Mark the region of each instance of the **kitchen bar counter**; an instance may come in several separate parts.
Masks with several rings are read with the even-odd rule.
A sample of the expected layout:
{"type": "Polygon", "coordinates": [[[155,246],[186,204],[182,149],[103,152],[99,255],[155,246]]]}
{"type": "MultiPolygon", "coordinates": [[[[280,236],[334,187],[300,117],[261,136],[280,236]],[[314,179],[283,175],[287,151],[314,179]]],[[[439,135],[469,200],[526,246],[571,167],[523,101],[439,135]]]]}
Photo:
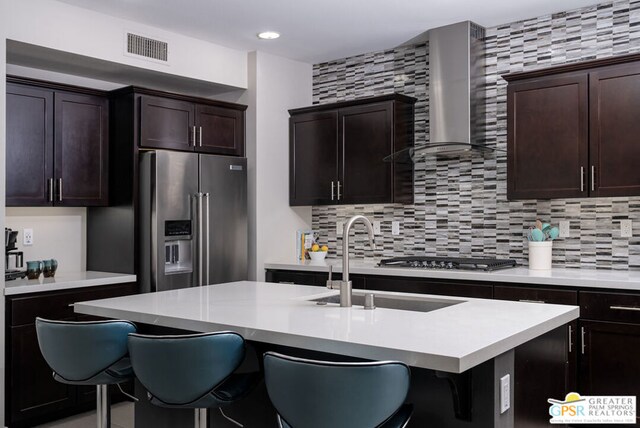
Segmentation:
{"type": "Polygon", "coordinates": [[[444,299],[462,303],[429,312],[421,312],[380,308],[365,310],[360,306],[341,308],[335,304],[320,306],[309,299],[338,294],[335,290],[324,291],[316,287],[243,281],[232,283],[76,303],[75,311],[82,314],[125,319],[140,323],[200,332],[230,330],[240,333],[248,340],[309,350],[376,360],[394,359],[403,361],[411,366],[454,373],[460,373],[498,356],[520,345],[570,322],[579,316],[579,308],[574,306],[548,305],[492,300],[381,292],[375,294],[396,295],[414,300],[431,299],[440,301],[444,299]]]}
{"type": "MultiPolygon", "coordinates": [[[[539,285],[547,285],[590,288],[600,288],[616,290],[627,290],[640,291],[640,271],[624,271],[584,269],[555,268],[549,271],[533,271],[525,267],[519,267],[489,272],[479,271],[381,267],[377,267],[374,261],[350,260],[350,273],[355,274],[407,277],[473,281],[483,281],[495,283],[513,283],[539,285]]],[[[300,261],[293,261],[271,262],[265,263],[265,269],[317,272],[328,272],[331,263],[334,272],[342,272],[341,260],[331,259],[322,262],[300,261]]]]}
{"type": "Polygon", "coordinates": [[[137,278],[135,275],[93,271],[85,271],[81,272],[58,272],[54,278],[44,278],[42,274],[38,280],[29,280],[25,278],[5,282],[4,295],[16,295],[70,289],[135,282],[137,278]]]}

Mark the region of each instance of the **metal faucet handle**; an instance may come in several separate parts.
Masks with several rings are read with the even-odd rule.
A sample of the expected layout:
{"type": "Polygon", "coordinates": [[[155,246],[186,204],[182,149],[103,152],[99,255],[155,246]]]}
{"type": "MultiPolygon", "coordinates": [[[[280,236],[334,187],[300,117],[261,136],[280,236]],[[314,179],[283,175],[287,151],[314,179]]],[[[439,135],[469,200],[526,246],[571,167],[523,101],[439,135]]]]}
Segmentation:
{"type": "Polygon", "coordinates": [[[340,289],[340,287],[341,281],[333,281],[332,278],[332,273],[333,267],[330,263],[329,268],[329,274],[328,279],[326,282],[326,287],[329,289],[340,289]]]}

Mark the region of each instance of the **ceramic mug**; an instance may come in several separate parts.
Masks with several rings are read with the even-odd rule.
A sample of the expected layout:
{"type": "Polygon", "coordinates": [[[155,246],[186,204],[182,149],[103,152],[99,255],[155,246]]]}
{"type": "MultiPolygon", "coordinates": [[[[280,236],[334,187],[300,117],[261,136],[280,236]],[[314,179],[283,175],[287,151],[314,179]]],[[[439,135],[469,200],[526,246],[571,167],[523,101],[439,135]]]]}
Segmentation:
{"type": "Polygon", "coordinates": [[[44,260],[43,263],[43,273],[45,278],[54,277],[57,267],[57,261],[54,259],[50,259],[48,260],[44,260]]]}
{"type": "Polygon", "coordinates": [[[38,279],[40,275],[44,269],[44,263],[41,261],[28,261],[26,262],[27,266],[27,275],[28,279],[38,279]]]}

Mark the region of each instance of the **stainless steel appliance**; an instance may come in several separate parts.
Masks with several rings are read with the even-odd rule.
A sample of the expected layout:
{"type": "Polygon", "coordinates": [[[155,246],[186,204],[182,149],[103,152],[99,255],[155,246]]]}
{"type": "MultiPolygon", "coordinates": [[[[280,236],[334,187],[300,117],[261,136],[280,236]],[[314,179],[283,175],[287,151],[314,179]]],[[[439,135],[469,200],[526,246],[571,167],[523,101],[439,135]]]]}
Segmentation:
{"type": "Polygon", "coordinates": [[[24,264],[22,251],[18,251],[16,246],[18,231],[14,231],[9,228],[5,228],[5,281],[26,277],[26,271],[23,266],[24,264]]]}
{"type": "Polygon", "coordinates": [[[142,153],[140,173],[140,228],[141,282],[143,292],[150,292],[206,285],[247,279],[247,261],[248,243],[246,158],[163,151],[142,153]]]}
{"type": "Polygon", "coordinates": [[[516,266],[516,261],[512,259],[478,258],[430,257],[424,256],[406,256],[380,260],[378,267],[397,267],[410,268],[433,269],[475,270],[491,271],[509,268],[516,266]]]}

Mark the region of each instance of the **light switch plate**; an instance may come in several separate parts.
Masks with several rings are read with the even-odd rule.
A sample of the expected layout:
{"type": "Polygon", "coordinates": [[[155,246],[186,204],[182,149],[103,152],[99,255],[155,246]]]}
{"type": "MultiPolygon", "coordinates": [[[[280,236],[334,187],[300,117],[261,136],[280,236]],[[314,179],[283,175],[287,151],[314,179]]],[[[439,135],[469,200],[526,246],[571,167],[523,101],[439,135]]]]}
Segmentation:
{"type": "Polygon", "coordinates": [[[338,221],[336,224],[336,233],[338,236],[342,236],[344,228],[344,224],[342,221],[338,221]]]}
{"type": "Polygon", "coordinates": [[[400,222],[398,221],[392,221],[392,235],[396,236],[400,234],[400,222]]]}
{"type": "Polygon", "coordinates": [[[34,245],[33,244],[33,229],[23,229],[23,245],[28,246],[34,245]]]}
{"type": "Polygon", "coordinates": [[[506,412],[510,407],[510,376],[511,375],[507,374],[500,379],[500,410],[501,414],[506,412]]]}
{"type": "Polygon", "coordinates": [[[374,221],[373,224],[374,234],[376,235],[380,235],[381,233],[381,222],[379,221],[374,221]]]}
{"type": "Polygon", "coordinates": [[[566,238],[570,237],[570,221],[566,220],[564,221],[560,221],[559,224],[559,237],[562,238],[566,238]]]}
{"type": "Polygon", "coordinates": [[[620,225],[621,237],[626,238],[624,237],[628,238],[632,237],[633,232],[632,231],[632,221],[630,220],[621,220],[620,225]]]}

